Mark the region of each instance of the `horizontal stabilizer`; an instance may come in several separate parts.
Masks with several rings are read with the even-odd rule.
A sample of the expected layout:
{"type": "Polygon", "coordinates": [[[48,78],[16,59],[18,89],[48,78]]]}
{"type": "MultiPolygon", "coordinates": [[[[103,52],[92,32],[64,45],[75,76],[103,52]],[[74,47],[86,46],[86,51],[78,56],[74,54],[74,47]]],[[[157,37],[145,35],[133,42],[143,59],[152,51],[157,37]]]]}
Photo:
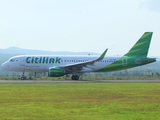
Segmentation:
{"type": "Polygon", "coordinates": [[[145,58],[143,59],[138,59],[134,62],[138,64],[146,63],[155,62],[156,60],[156,58],[145,58]]]}

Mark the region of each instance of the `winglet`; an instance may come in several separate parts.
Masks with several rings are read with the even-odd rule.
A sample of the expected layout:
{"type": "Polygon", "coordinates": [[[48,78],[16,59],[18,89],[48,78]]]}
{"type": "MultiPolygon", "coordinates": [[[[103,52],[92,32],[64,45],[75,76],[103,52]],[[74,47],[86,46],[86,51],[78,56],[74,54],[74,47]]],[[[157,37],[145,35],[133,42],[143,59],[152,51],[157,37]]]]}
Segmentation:
{"type": "Polygon", "coordinates": [[[96,61],[100,61],[101,60],[105,57],[106,53],[108,50],[108,48],[107,48],[96,61]]]}

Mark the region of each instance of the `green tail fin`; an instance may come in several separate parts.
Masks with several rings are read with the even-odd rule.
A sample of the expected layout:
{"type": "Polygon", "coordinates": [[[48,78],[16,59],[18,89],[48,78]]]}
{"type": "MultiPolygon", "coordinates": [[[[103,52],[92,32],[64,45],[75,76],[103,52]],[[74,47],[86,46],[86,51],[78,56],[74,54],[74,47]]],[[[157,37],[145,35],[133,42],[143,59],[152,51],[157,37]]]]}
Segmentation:
{"type": "Polygon", "coordinates": [[[128,52],[129,53],[127,53],[123,56],[135,56],[144,57],[142,58],[147,57],[148,52],[149,48],[152,35],[153,32],[145,32],[141,37],[136,43],[128,52]]]}

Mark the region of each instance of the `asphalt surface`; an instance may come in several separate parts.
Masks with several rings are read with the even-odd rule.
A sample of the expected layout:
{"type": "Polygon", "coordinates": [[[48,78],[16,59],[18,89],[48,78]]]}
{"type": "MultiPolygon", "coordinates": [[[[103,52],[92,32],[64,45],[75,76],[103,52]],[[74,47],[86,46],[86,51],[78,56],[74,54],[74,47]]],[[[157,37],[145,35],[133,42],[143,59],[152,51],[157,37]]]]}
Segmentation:
{"type": "Polygon", "coordinates": [[[9,83],[7,84],[14,83],[23,83],[21,84],[30,83],[159,83],[160,81],[160,80],[0,80],[0,84],[5,84],[9,83]]]}

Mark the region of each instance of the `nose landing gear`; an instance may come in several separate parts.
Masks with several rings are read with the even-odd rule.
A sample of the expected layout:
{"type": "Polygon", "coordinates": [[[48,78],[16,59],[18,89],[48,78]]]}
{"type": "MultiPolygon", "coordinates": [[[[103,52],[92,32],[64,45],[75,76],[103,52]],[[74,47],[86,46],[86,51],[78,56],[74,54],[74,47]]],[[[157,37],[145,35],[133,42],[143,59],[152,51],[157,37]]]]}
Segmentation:
{"type": "Polygon", "coordinates": [[[21,80],[25,80],[26,79],[25,74],[23,71],[22,75],[21,80]]]}
{"type": "Polygon", "coordinates": [[[21,80],[25,80],[27,78],[25,77],[21,77],[21,80]]]}

